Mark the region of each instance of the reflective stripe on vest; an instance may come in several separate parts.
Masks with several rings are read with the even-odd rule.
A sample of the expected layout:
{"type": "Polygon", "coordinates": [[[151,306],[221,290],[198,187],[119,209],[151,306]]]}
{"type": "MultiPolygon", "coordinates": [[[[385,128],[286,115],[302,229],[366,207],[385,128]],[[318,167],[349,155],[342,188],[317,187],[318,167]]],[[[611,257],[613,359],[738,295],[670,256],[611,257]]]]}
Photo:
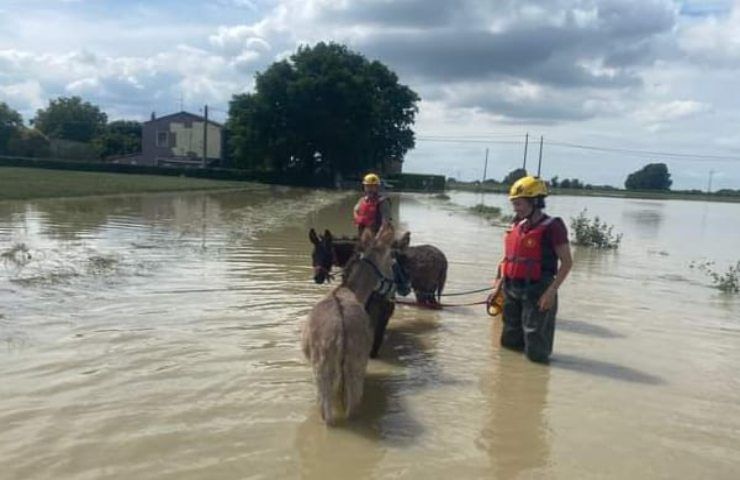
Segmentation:
{"type": "Polygon", "coordinates": [[[503,269],[503,275],[509,279],[533,281],[539,281],[542,275],[543,247],[543,239],[545,231],[555,218],[549,216],[525,233],[524,228],[528,221],[523,220],[512,228],[505,236],[505,253],[503,269]]]}

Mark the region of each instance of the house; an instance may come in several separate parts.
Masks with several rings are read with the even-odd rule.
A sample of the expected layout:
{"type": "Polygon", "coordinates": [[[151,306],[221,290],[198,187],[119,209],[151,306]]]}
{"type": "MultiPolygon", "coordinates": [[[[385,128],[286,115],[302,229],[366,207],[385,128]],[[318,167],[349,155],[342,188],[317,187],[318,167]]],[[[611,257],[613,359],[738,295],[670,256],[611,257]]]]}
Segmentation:
{"type": "Polygon", "coordinates": [[[203,129],[206,122],[205,117],[183,111],[157,118],[153,112],[150,120],[142,124],[142,153],[113,159],[114,163],[122,163],[152,166],[179,166],[202,167],[223,166],[223,125],[211,120],[207,120],[207,129],[203,129]],[[204,163],[204,141],[206,146],[206,160],[204,163]]]}

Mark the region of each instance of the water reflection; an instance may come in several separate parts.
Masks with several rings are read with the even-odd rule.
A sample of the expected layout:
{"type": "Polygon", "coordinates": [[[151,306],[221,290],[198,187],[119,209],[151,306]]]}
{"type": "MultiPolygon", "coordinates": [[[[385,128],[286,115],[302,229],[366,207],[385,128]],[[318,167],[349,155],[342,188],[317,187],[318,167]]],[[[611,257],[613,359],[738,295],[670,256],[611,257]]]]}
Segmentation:
{"type": "Polygon", "coordinates": [[[641,371],[633,368],[620,365],[606,361],[593,359],[569,354],[556,353],[553,357],[551,363],[551,368],[558,368],[572,371],[616,380],[649,385],[658,385],[664,383],[660,377],[650,374],[641,371]]]}
{"type": "Polygon", "coordinates": [[[332,428],[326,427],[322,422],[317,408],[313,405],[306,418],[298,428],[294,445],[299,454],[301,467],[301,478],[308,479],[375,478],[374,473],[388,448],[407,446],[423,433],[423,428],[410,413],[404,402],[402,388],[404,381],[403,377],[386,371],[373,371],[372,363],[365,380],[363,400],[357,415],[344,425],[332,428]]]}
{"type": "Polygon", "coordinates": [[[490,460],[491,468],[495,473],[494,478],[505,479],[517,478],[522,473],[529,472],[531,477],[536,477],[531,470],[543,469],[548,464],[550,453],[550,443],[546,413],[550,368],[529,362],[520,354],[499,348],[500,330],[500,322],[495,322],[492,332],[493,351],[490,377],[484,378],[482,387],[488,410],[487,418],[476,444],[478,448],[487,452],[490,460]]]}
{"type": "Polygon", "coordinates": [[[589,247],[583,247],[575,246],[572,250],[574,270],[587,272],[589,276],[594,275],[601,276],[604,272],[609,270],[609,266],[617,262],[619,253],[618,250],[602,250],[589,247]]]}
{"type": "Polygon", "coordinates": [[[626,208],[622,213],[622,217],[639,233],[648,238],[657,238],[659,234],[666,215],[663,209],[665,203],[659,202],[637,201],[629,201],[626,208]]]}
{"type": "Polygon", "coordinates": [[[557,321],[557,329],[577,334],[599,338],[622,338],[625,336],[606,327],[579,320],[559,319],[557,321]]]}

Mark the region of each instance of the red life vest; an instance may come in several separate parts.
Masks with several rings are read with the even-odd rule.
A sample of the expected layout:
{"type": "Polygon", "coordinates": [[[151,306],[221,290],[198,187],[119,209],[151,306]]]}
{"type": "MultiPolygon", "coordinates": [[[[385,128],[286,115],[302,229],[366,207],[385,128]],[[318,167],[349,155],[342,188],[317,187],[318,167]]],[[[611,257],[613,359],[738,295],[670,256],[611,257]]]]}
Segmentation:
{"type": "Polygon", "coordinates": [[[367,227],[374,228],[379,227],[381,222],[380,215],[380,203],[385,199],[379,196],[364,196],[360,202],[359,207],[354,217],[354,223],[359,227],[367,227]]]}
{"type": "Polygon", "coordinates": [[[542,276],[543,250],[543,238],[545,231],[555,218],[547,217],[525,233],[524,227],[529,221],[525,219],[517,224],[505,235],[505,253],[503,269],[503,276],[509,279],[524,280],[535,282],[539,281],[542,276]]]}

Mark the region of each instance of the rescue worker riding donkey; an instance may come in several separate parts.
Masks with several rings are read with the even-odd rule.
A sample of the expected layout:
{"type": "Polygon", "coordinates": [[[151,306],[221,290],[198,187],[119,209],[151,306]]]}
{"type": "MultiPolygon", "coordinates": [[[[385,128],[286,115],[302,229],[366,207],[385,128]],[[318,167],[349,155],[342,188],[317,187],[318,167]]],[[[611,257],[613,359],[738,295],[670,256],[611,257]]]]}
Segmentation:
{"type": "MultiPolygon", "coordinates": [[[[360,239],[365,229],[370,229],[375,236],[384,223],[391,223],[391,212],[390,199],[380,195],[381,182],[379,175],[369,172],[362,180],[364,196],[359,200],[354,209],[354,222],[358,229],[358,235],[360,239]]],[[[384,337],[387,324],[395,309],[392,291],[388,297],[374,292],[370,297],[365,307],[367,312],[373,323],[374,337],[370,357],[376,358],[384,337]]],[[[398,276],[396,264],[394,260],[394,276],[398,276]]]]}
{"type": "Polygon", "coordinates": [[[504,298],[501,343],[504,347],[524,352],[529,360],[540,363],[547,363],[552,352],[558,299],[557,291],[566,278],[572,267],[572,259],[566,227],[561,218],[548,216],[542,211],[545,207],[545,198],[548,194],[546,184],[538,178],[527,176],[516,181],[511,187],[509,197],[516,215],[511,227],[506,232],[504,244],[504,256],[499,265],[492,295],[497,295],[503,288],[504,298]]]}
{"type": "Polygon", "coordinates": [[[360,239],[365,228],[370,228],[375,235],[384,222],[391,222],[391,216],[390,199],[380,195],[380,180],[379,176],[373,173],[368,173],[363,179],[363,183],[364,196],[359,200],[354,209],[354,222],[358,229],[360,239]]]}

